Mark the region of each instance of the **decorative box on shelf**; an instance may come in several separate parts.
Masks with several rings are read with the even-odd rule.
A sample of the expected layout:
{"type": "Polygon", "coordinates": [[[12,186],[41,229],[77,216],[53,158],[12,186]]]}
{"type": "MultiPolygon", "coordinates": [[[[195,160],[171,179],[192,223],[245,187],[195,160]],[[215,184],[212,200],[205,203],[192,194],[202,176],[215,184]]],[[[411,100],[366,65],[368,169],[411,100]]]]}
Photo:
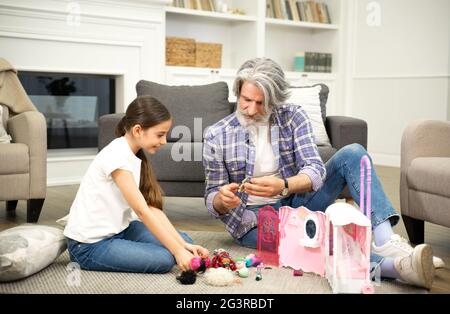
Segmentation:
{"type": "Polygon", "coordinates": [[[175,37],[166,37],[166,65],[183,66],[195,66],[196,62],[196,44],[194,39],[175,37]]]}
{"type": "Polygon", "coordinates": [[[196,42],[196,67],[220,68],[221,68],[222,50],[222,44],[196,42]]]}
{"type": "Polygon", "coordinates": [[[220,68],[222,64],[221,62],[222,56],[222,44],[214,43],[197,42],[193,39],[176,37],[166,37],[166,65],[199,67],[220,68]]]}

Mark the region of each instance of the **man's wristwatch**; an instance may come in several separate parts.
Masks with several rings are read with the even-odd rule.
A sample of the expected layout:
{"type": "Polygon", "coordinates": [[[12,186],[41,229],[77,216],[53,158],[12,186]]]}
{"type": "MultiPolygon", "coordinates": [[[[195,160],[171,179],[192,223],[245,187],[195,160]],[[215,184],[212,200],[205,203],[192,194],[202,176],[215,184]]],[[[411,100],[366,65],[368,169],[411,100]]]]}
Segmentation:
{"type": "Polygon", "coordinates": [[[284,182],[284,187],[280,194],[282,196],[286,196],[290,193],[289,192],[288,182],[286,178],[283,178],[284,182]]]}

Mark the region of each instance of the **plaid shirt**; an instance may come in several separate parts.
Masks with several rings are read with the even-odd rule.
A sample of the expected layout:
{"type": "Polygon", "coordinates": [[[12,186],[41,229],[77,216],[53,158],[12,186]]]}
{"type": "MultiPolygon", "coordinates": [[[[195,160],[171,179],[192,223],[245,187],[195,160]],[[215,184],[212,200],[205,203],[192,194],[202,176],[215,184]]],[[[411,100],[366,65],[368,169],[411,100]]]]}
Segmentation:
{"type": "MultiPolygon", "coordinates": [[[[235,112],[207,129],[204,140],[203,163],[205,169],[206,181],[205,201],[209,212],[213,217],[221,219],[225,224],[228,231],[234,238],[238,239],[257,225],[257,216],[251,211],[246,209],[248,194],[237,192],[242,201],[239,206],[222,215],[216,212],[213,206],[213,200],[221,186],[235,182],[240,184],[244,178],[253,176],[255,159],[255,146],[249,139],[249,133],[246,128],[241,125],[237,118],[235,112]]],[[[274,110],[270,118],[270,134],[272,147],[282,178],[288,178],[298,174],[305,174],[311,179],[313,191],[317,191],[322,185],[326,174],[326,170],[315,143],[312,127],[306,113],[299,105],[285,104],[274,110]]]]}

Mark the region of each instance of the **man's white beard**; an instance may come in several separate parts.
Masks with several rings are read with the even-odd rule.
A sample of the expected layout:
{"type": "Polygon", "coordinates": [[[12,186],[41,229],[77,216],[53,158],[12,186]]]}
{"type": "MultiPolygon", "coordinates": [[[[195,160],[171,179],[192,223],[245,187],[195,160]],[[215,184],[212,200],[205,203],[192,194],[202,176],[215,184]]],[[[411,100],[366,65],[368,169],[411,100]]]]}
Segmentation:
{"type": "Polygon", "coordinates": [[[239,108],[236,111],[236,116],[238,120],[241,124],[242,126],[247,127],[257,124],[263,124],[268,122],[270,118],[270,113],[263,115],[258,114],[250,118],[245,114],[240,111],[239,108]]]}

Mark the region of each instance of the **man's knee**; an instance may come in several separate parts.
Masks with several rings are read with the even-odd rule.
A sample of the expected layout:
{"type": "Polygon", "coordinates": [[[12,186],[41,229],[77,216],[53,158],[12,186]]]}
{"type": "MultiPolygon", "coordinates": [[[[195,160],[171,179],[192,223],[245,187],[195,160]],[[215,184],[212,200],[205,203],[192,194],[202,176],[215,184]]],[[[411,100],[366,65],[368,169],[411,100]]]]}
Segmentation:
{"type": "Polygon", "coordinates": [[[340,153],[345,155],[352,156],[356,156],[360,158],[361,157],[368,154],[365,148],[361,145],[357,143],[353,143],[345,146],[339,150],[340,153]]]}

